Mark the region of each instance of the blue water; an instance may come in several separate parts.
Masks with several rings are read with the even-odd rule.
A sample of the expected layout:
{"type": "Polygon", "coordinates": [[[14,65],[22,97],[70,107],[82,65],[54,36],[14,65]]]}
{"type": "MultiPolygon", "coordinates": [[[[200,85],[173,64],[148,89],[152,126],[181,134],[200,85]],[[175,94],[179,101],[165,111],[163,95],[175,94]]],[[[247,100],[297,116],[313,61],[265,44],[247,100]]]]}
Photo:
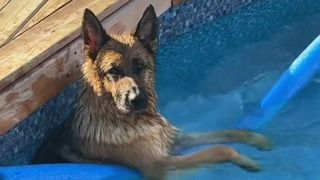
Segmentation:
{"type": "MultiPolygon", "coordinates": [[[[256,22],[257,26],[248,25],[245,12],[250,12],[250,8],[261,8],[261,5],[257,7],[250,7],[212,23],[207,24],[181,36],[161,47],[158,58],[158,88],[161,113],[177,126],[187,132],[207,132],[217,130],[234,128],[240,119],[253,112],[262,98],[280,76],[284,70],[320,32],[320,14],[310,11],[302,16],[302,13],[288,12],[282,17],[290,17],[280,19],[281,15],[272,19],[275,23],[256,22]]],[[[274,143],[274,148],[267,152],[261,152],[246,145],[232,144],[239,151],[259,161],[263,168],[262,172],[254,173],[246,172],[237,167],[230,164],[207,166],[192,170],[171,172],[168,179],[263,179],[316,179],[320,177],[320,94],[320,84],[314,81],[307,86],[296,98],[292,100],[272,122],[263,127],[260,132],[269,137],[274,143]]]]}

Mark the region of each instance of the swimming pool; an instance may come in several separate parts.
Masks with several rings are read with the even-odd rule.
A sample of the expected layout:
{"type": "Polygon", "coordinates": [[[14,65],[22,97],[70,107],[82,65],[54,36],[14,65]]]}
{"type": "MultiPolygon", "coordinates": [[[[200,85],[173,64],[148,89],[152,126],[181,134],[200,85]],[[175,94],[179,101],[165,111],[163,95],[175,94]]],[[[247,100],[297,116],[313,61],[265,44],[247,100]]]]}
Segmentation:
{"type": "MultiPolygon", "coordinates": [[[[161,48],[158,59],[158,88],[161,112],[167,117],[173,121],[175,125],[188,132],[209,131],[220,129],[233,128],[241,118],[252,113],[259,102],[293,60],[301,53],[312,40],[320,34],[320,27],[318,23],[320,19],[319,3],[315,1],[260,1],[214,22],[209,23],[180,36],[161,48]]],[[[314,179],[320,176],[319,150],[320,142],[318,138],[320,134],[320,93],[320,83],[313,82],[306,87],[271,123],[262,128],[262,132],[274,141],[274,149],[269,152],[261,152],[243,145],[233,145],[234,147],[260,161],[264,171],[257,173],[249,173],[228,164],[205,168],[182,173],[182,178],[180,172],[172,173],[172,178],[195,179],[255,179],[314,179]]]]}
{"type": "MultiPolygon", "coordinates": [[[[177,126],[188,132],[204,132],[222,129],[234,128],[240,118],[251,114],[261,99],[276,81],[284,70],[320,32],[320,27],[318,23],[320,19],[320,2],[316,0],[276,0],[254,1],[249,5],[227,15],[213,20],[208,14],[200,15],[200,20],[190,16],[191,12],[183,9],[196,6],[199,0],[191,0],[160,17],[162,22],[161,43],[157,61],[158,65],[157,84],[160,111],[177,126]],[[172,14],[176,14],[177,21],[187,20],[183,24],[188,24],[189,29],[168,21],[168,25],[177,25],[176,36],[169,38],[164,37],[165,31],[165,24],[172,14]],[[196,27],[190,26],[196,21],[200,21],[196,27]],[[191,31],[184,33],[186,29],[191,31]]],[[[256,173],[249,173],[229,164],[214,166],[208,166],[193,170],[172,172],[168,179],[236,179],[309,179],[314,179],[320,176],[320,164],[317,160],[320,154],[317,150],[320,144],[318,139],[320,127],[319,123],[320,113],[317,109],[320,104],[320,97],[317,93],[320,89],[320,84],[313,82],[301,93],[269,124],[262,128],[262,132],[271,138],[274,142],[274,149],[269,152],[261,152],[243,145],[231,145],[242,152],[258,160],[263,167],[263,171],[256,173]]],[[[74,101],[77,90],[77,83],[70,86],[59,96],[54,99],[6,135],[0,137],[0,160],[1,164],[26,164],[37,147],[49,131],[51,131],[67,117],[74,101]]],[[[203,7],[202,12],[209,11],[214,5],[213,1],[207,1],[208,5],[203,7]]]]}

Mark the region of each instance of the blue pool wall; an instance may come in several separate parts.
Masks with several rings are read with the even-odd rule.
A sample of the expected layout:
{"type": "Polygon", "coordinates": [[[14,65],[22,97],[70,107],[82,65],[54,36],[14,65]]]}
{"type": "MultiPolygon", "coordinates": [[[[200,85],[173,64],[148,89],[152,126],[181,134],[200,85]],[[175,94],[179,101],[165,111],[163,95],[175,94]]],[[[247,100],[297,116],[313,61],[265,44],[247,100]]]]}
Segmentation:
{"type": "MultiPolygon", "coordinates": [[[[184,36],[174,41],[169,40],[168,44],[161,47],[158,56],[158,83],[161,87],[162,92],[158,94],[160,106],[163,105],[162,99],[175,99],[176,95],[175,92],[172,92],[170,87],[178,87],[179,97],[183,98],[190,94],[195,93],[198,89],[197,85],[199,80],[206,75],[207,67],[219,66],[224,61],[223,57],[231,46],[234,49],[243,47],[247,44],[254,44],[273,36],[274,33],[279,32],[279,28],[285,31],[287,27],[283,24],[293,24],[300,21],[309,16],[320,12],[320,1],[314,0],[260,0],[252,3],[245,7],[236,10],[231,14],[218,18],[207,25],[200,26],[201,31],[196,30],[189,33],[180,34],[177,36],[184,36]],[[179,52],[192,52],[194,47],[202,47],[195,50],[198,53],[188,53],[188,55],[179,52]],[[203,37],[202,33],[206,33],[209,39],[197,38],[197,36],[203,37]],[[214,52],[208,57],[207,52],[214,52]],[[206,59],[199,59],[199,57],[207,57],[206,59]],[[210,46],[205,44],[215,44],[210,46]],[[176,58],[167,58],[172,56],[176,58]]],[[[303,49],[318,35],[316,34],[309,39],[301,39],[301,44],[306,45],[303,49]]],[[[218,89],[213,86],[212,90],[218,93],[226,93],[225,89],[218,89]]],[[[298,56],[300,52],[296,51],[297,53],[293,55],[292,61],[298,56]]],[[[214,86],[220,86],[215,84],[214,86]]]]}
{"type": "MultiPolygon", "coordinates": [[[[260,0],[189,0],[179,5],[170,9],[160,16],[160,53],[162,57],[178,49],[167,49],[165,44],[173,43],[173,39],[193,29],[198,28],[209,22],[215,22],[214,28],[218,29],[212,34],[207,35],[215,37],[216,47],[210,52],[218,52],[222,49],[227,48],[230,43],[240,46],[249,41],[258,41],[272,34],[273,30],[285,22],[293,22],[308,15],[320,10],[320,1],[314,0],[270,0],[266,1],[260,0]],[[221,19],[227,18],[229,13],[235,13],[239,14],[230,21],[225,22],[221,19]],[[245,8],[239,8],[247,5],[249,5],[245,8]],[[244,22],[248,26],[243,26],[244,22]]],[[[0,165],[6,165],[27,164],[36,151],[40,144],[44,141],[48,134],[54,130],[57,126],[67,119],[68,115],[73,111],[78,90],[80,86],[80,82],[75,82],[67,87],[60,94],[49,101],[38,110],[4,135],[0,136],[0,165]]],[[[175,85],[172,77],[176,77],[182,80],[189,77],[190,72],[186,72],[191,62],[185,62],[177,60],[176,62],[167,62],[165,58],[159,58],[158,61],[158,73],[164,78],[159,78],[158,85],[162,85],[171,86],[175,85]],[[172,71],[173,65],[176,65],[177,71],[172,71]],[[171,74],[170,77],[165,75],[168,70],[171,74]]],[[[198,42],[196,37],[189,37],[191,43],[207,43],[205,42],[198,42]]]]}
{"type": "Polygon", "coordinates": [[[187,0],[175,7],[170,9],[166,12],[160,16],[161,27],[159,33],[160,45],[166,44],[169,41],[180,35],[209,22],[214,21],[227,14],[229,14],[237,10],[242,7],[259,0],[197,0],[187,0]]]}

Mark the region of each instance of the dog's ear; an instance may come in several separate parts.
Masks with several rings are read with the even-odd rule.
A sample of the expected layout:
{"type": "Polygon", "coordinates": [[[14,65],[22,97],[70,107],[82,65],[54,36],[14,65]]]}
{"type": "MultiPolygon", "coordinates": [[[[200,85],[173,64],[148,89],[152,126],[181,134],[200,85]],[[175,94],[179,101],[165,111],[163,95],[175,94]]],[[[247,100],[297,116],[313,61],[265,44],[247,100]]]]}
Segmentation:
{"type": "Polygon", "coordinates": [[[95,16],[93,12],[88,9],[85,9],[83,17],[82,26],[82,30],[84,41],[85,49],[85,53],[94,61],[98,53],[102,47],[110,38],[106,33],[103,28],[97,17],[95,16]]]}
{"type": "Polygon", "coordinates": [[[140,41],[144,44],[154,53],[156,52],[157,46],[157,38],[159,26],[159,22],[154,9],[152,5],[148,5],[150,6],[144,11],[143,15],[138,24],[134,35],[139,38],[140,41]]]}

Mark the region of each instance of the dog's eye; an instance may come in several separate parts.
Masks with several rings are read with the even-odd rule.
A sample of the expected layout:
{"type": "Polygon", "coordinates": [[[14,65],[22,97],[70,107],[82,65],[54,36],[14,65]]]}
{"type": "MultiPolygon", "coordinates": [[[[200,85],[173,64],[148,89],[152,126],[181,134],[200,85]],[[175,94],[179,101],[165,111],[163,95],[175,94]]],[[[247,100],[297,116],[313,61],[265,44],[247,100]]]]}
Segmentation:
{"type": "Polygon", "coordinates": [[[115,68],[111,68],[109,71],[109,74],[118,74],[119,73],[119,69],[115,68]]]}
{"type": "Polygon", "coordinates": [[[134,69],[135,73],[137,73],[138,74],[142,72],[146,67],[144,64],[140,63],[136,63],[134,69]]]}
{"type": "Polygon", "coordinates": [[[139,64],[141,63],[137,64],[137,68],[138,70],[142,70],[146,67],[145,66],[144,64],[139,64]]]}
{"type": "Polygon", "coordinates": [[[123,76],[123,72],[118,68],[114,67],[112,68],[107,72],[113,76],[119,76],[119,77],[123,76]]]}

